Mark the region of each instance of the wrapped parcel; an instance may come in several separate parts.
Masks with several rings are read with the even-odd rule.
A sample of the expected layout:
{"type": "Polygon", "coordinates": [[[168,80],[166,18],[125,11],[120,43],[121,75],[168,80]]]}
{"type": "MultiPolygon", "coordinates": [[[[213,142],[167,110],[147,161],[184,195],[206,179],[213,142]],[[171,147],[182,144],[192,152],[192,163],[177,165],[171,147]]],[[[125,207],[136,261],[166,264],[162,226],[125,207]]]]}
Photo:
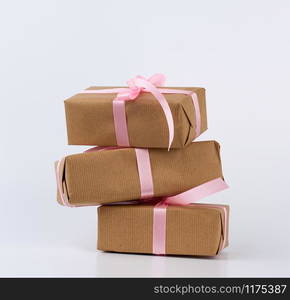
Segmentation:
{"type": "MultiPolygon", "coordinates": [[[[228,221],[229,207],[225,205],[198,204],[183,206],[177,206],[171,205],[166,208],[166,225],[165,248],[165,254],[178,255],[188,255],[211,256],[217,255],[221,250],[228,246],[228,221]]],[[[97,249],[105,251],[132,253],[143,253],[154,254],[153,248],[153,221],[154,205],[150,204],[138,204],[136,205],[106,205],[98,208],[98,240],[97,249]]]]}
{"type": "MultiPolygon", "coordinates": [[[[116,134],[116,127],[123,125],[115,124],[113,108],[115,104],[116,93],[88,93],[88,91],[108,90],[119,89],[115,87],[97,87],[93,86],[84,91],[77,94],[65,100],[65,104],[68,144],[73,145],[126,146],[144,148],[168,148],[169,133],[168,126],[165,115],[160,105],[151,92],[141,92],[136,99],[132,101],[125,101],[124,106],[127,129],[122,129],[128,135],[129,145],[118,144],[116,134]]],[[[207,121],[205,97],[205,89],[196,87],[165,88],[167,89],[176,90],[176,93],[162,93],[168,103],[173,118],[174,128],[174,137],[171,148],[182,148],[188,145],[199,135],[207,129],[207,121]],[[177,89],[186,91],[192,94],[186,94],[178,93],[177,89]]]]}
{"type": "MultiPolygon", "coordinates": [[[[61,204],[74,206],[95,205],[126,201],[136,200],[142,198],[141,191],[140,176],[136,156],[136,149],[130,148],[124,148],[122,149],[116,149],[99,151],[95,151],[67,156],[57,163],[58,195],[58,200],[61,204]]],[[[220,148],[218,143],[214,141],[193,142],[182,150],[148,149],[153,185],[153,197],[161,197],[179,194],[216,178],[223,178],[220,156],[220,148]]]]}

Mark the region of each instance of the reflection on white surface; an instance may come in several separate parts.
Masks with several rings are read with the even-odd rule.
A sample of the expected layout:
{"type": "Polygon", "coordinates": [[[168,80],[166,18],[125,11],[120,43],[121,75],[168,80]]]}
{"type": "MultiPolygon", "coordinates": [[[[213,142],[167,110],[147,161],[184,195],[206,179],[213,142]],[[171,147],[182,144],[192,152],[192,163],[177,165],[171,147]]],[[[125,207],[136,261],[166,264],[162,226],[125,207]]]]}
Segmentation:
{"type": "MultiPolygon", "coordinates": [[[[140,277],[144,276],[153,277],[172,277],[176,276],[195,277],[208,277],[213,276],[222,277],[226,276],[226,270],[227,262],[225,257],[213,258],[204,258],[164,256],[139,255],[106,253],[99,253],[97,256],[97,270],[101,271],[98,276],[121,276],[125,277],[136,276],[140,277]],[[114,268],[105,268],[110,265],[114,268]]],[[[226,256],[225,252],[223,256],[226,256]]]]}
{"type": "MultiPolygon", "coordinates": [[[[30,246],[19,248],[2,248],[0,251],[0,276],[8,276],[15,277],[19,276],[30,277],[34,276],[47,277],[72,277],[185,277],[262,277],[270,277],[289,276],[290,272],[290,265],[286,254],[287,248],[277,256],[271,254],[271,251],[261,252],[257,252],[257,256],[248,253],[244,251],[237,252],[233,249],[227,250],[218,257],[212,258],[174,257],[143,255],[139,255],[97,252],[92,249],[72,247],[44,247],[30,246]]],[[[257,250],[252,248],[253,254],[257,250]]]]}

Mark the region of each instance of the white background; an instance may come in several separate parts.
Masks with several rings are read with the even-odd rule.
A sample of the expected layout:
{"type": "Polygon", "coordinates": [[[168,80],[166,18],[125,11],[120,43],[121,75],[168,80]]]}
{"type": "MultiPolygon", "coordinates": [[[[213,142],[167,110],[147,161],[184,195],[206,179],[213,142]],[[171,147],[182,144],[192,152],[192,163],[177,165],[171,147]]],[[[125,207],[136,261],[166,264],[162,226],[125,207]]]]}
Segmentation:
{"type": "Polygon", "coordinates": [[[290,276],[290,253],[289,230],[290,226],[289,139],[290,2],[278,0],[230,1],[223,0],[155,1],[116,1],[60,0],[38,1],[1,1],[0,14],[0,51],[1,116],[0,121],[1,144],[0,167],[1,200],[0,207],[0,276],[225,276],[290,276]],[[67,146],[63,100],[89,85],[122,85],[130,78],[138,74],[148,76],[158,72],[166,73],[168,86],[201,86],[207,88],[207,100],[209,129],[199,140],[215,139],[221,143],[222,157],[225,177],[231,188],[206,200],[212,203],[227,203],[231,205],[230,246],[218,257],[210,259],[103,253],[95,251],[96,237],[96,211],[95,207],[72,209],[59,206],[55,198],[56,190],[53,163],[63,155],[83,151],[83,147],[67,146]]]}

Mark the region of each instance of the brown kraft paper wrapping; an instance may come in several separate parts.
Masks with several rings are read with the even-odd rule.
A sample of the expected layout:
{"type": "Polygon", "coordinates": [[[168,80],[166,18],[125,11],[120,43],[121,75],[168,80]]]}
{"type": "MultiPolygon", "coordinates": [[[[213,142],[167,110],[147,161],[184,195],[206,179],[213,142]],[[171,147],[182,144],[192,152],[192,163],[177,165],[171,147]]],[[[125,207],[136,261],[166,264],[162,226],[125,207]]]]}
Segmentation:
{"type": "MultiPolygon", "coordinates": [[[[225,213],[223,208],[226,208],[227,216],[229,212],[229,206],[225,205],[196,204],[185,206],[168,206],[166,213],[166,254],[179,255],[214,256],[222,250],[223,243],[228,234],[225,230],[228,230],[228,223],[225,227],[225,213]]],[[[106,205],[98,208],[98,242],[97,249],[105,251],[132,253],[144,253],[153,254],[153,213],[154,205],[146,204],[137,204],[135,205],[106,205]]],[[[225,240],[225,247],[228,246],[228,240],[225,240]]]]}
{"type": "MultiPolygon", "coordinates": [[[[117,94],[82,94],[80,93],[73,96],[65,101],[65,107],[67,128],[68,142],[71,145],[86,145],[113,146],[117,145],[114,126],[112,102],[117,94]]],[[[150,148],[168,148],[169,139],[168,128],[165,116],[160,105],[151,93],[147,92],[142,92],[135,101],[126,101],[126,111],[129,141],[131,147],[150,148]]],[[[191,96],[182,94],[163,94],[168,102],[173,116],[174,124],[174,139],[172,144],[172,148],[182,148],[190,143],[195,137],[195,112],[191,96]]],[[[199,102],[201,118],[201,133],[207,129],[207,122],[205,96],[205,88],[186,87],[173,88],[192,91],[197,94],[199,102]]],[[[89,90],[94,89],[104,89],[113,87],[90,87],[89,90]]]]}
{"type": "MultiPolygon", "coordinates": [[[[107,150],[70,155],[65,158],[59,173],[59,177],[65,194],[70,204],[78,206],[87,205],[95,205],[140,199],[141,191],[135,149],[128,148],[113,150],[107,150]]],[[[192,188],[219,177],[223,177],[218,143],[214,141],[204,141],[200,142],[194,142],[184,149],[173,149],[169,151],[162,149],[149,149],[150,161],[152,173],[154,193],[155,197],[167,196],[179,194],[192,188]]],[[[58,194],[58,200],[61,204],[59,193],[58,194]]]]}

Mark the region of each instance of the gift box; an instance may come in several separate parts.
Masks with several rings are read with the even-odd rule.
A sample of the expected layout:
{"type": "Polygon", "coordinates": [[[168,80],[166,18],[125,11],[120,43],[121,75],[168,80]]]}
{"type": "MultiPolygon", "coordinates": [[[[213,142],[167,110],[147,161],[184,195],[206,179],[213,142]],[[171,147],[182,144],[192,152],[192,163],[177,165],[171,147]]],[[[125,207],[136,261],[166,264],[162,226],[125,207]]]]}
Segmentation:
{"type": "Polygon", "coordinates": [[[164,237],[158,235],[158,228],[154,228],[154,212],[155,206],[152,204],[137,204],[133,205],[105,205],[98,208],[98,240],[97,249],[105,251],[132,253],[165,254],[178,255],[213,256],[217,254],[228,245],[228,224],[229,206],[225,205],[197,204],[182,206],[171,205],[166,207],[166,225],[164,237]],[[164,243],[164,253],[155,253],[159,245],[153,244],[164,243]]]}
{"type": "Polygon", "coordinates": [[[150,92],[140,92],[133,101],[122,101],[122,95],[118,98],[118,91],[126,90],[126,88],[106,87],[99,87],[93,86],[65,100],[65,104],[68,144],[73,145],[124,146],[147,148],[168,148],[169,144],[171,148],[182,148],[188,145],[198,136],[207,129],[207,122],[205,96],[205,89],[196,87],[176,88],[167,88],[159,89],[169,106],[168,110],[163,111],[163,106],[167,104],[160,105],[155,96],[150,92]],[[171,116],[173,118],[171,129],[170,124],[171,116]],[[170,129],[172,132],[170,137],[170,129]],[[168,142],[172,138],[172,142],[168,142]]]}
{"type": "Polygon", "coordinates": [[[66,156],[57,163],[56,169],[58,188],[58,200],[60,204],[71,206],[96,205],[124,201],[174,195],[184,192],[204,183],[214,179],[223,177],[218,143],[214,141],[193,142],[189,146],[183,149],[166,151],[165,149],[135,149],[131,148],[113,149],[98,149],[101,151],[94,151],[66,156]]]}

